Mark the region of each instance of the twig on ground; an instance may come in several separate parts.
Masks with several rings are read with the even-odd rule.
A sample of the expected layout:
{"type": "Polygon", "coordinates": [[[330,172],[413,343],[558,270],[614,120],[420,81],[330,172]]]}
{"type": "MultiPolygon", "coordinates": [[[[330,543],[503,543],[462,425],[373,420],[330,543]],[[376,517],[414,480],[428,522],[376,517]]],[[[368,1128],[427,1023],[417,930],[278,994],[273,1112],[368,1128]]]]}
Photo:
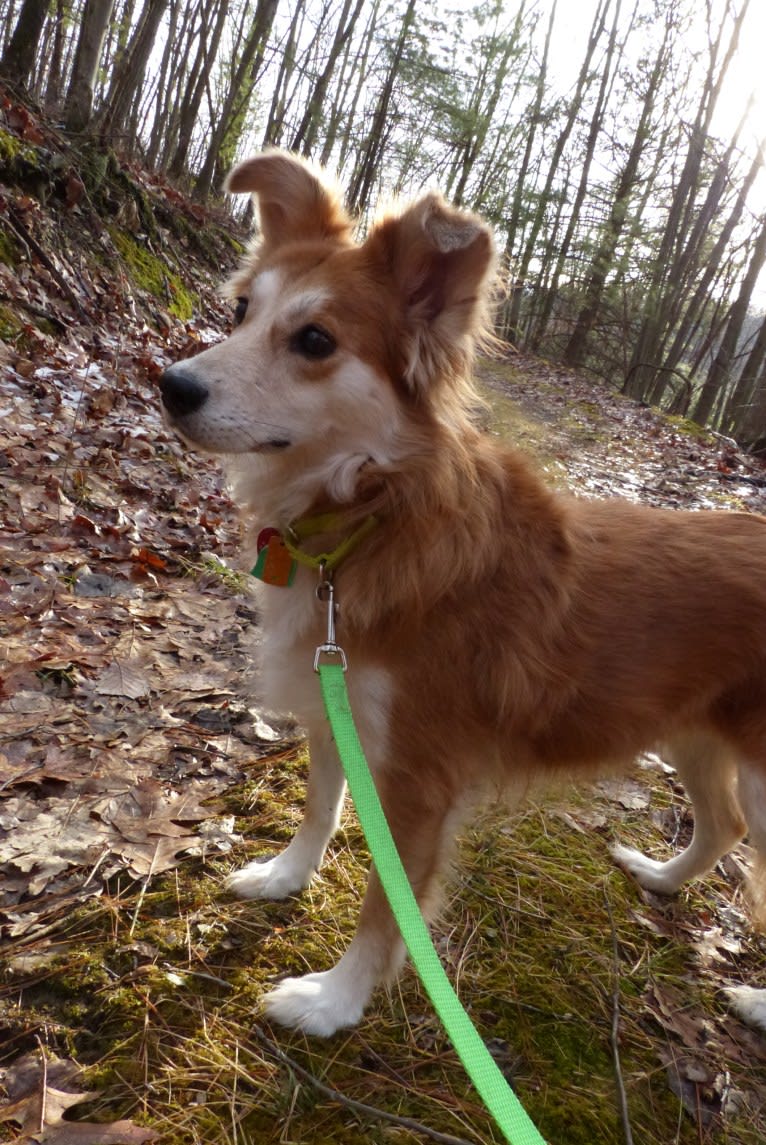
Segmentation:
{"type": "Polygon", "coordinates": [[[39,1132],[42,1134],[45,1128],[46,1104],[48,1092],[47,1071],[47,1059],[44,1047],[39,1036],[35,1036],[39,1048],[42,1066],[42,1094],[40,1112],[39,1132]]]}
{"type": "Polygon", "coordinates": [[[153,875],[160,844],[160,840],[158,839],[148,872],[143,881],[128,934],[132,938],[142,906],[147,889],[153,875]]]}
{"type": "Polygon", "coordinates": [[[254,1035],[266,1052],[303,1080],[307,1082],[328,1099],[365,1117],[376,1120],[383,1120],[422,1135],[442,1145],[473,1145],[467,1140],[434,1130],[412,1119],[394,1114],[351,1098],[326,1085],[277,1046],[257,1025],[252,1028],[254,1035]]]}
{"type": "Polygon", "coordinates": [[[739,473],[718,473],[720,479],[734,483],[741,482],[759,488],[766,487],[766,477],[757,477],[739,473]]]}
{"type": "Polygon", "coordinates": [[[10,224],[16,233],[46,268],[49,272],[80,318],[85,322],[91,322],[90,318],[72,289],[46,252],[32,235],[14,210],[10,207],[7,217],[10,224]]]}
{"type": "Polygon", "coordinates": [[[630,1122],[627,1096],[621,1066],[619,1047],[620,999],[620,977],[618,941],[611,904],[605,882],[604,889],[604,899],[610,923],[613,953],[613,980],[612,1005],[611,1044],[619,1109],[626,1145],[633,1145],[633,1137],[630,1122]]]}

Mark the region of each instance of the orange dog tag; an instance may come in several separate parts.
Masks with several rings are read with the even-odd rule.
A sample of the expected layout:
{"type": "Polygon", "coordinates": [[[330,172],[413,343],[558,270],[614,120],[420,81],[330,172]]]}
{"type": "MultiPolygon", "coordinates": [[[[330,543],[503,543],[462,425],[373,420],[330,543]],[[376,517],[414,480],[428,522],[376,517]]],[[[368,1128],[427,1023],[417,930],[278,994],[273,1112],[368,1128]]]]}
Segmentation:
{"type": "Polygon", "coordinates": [[[251,571],[252,575],[269,585],[280,587],[289,587],[293,582],[296,570],[296,563],[289,553],[279,532],[267,529],[263,531],[258,540],[259,554],[255,565],[251,571]]]}

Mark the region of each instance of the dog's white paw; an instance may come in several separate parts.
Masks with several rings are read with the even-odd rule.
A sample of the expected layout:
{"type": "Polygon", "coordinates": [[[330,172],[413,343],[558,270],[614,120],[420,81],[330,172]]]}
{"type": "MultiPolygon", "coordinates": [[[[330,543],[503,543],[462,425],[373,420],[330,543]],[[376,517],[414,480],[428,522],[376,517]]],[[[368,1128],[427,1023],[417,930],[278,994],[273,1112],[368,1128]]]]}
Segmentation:
{"type": "Polygon", "coordinates": [[[338,1030],[356,1025],[362,1017],[367,998],[354,995],[346,976],[336,967],[329,971],[309,974],[302,977],[285,979],[265,996],[265,1011],[268,1018],[284,1026],[298,1029],[308,1034],[327,1038],[338,1030]]]}
{"type": "Polygon", "coordinates": [[[724,991],[728,998],[735,1013],[746,1023],[766,1033],[766,989],[759,989],[747,986],[726,987],[724,991]]]}
{"type": "Polygon", "coordinates": [[[660,894],[674,894],[678,889],[677,879],[668,873],[667,868],[668,864],[652,859],[635,849],[618,844],[610,846],[610,852],[616,863],[632,876],[645,889],[660,894]]]}
{"type": "Polygon", "coordinates": [[[284,851],[283,853],[267,860],[251,862],[239,870],[231,873],[226,880],[226,888],[239,897],[251,899],[282,899],[305,888],[310,881],[314,869],[307,871],[304,866],[298,867],[284,851]]]}

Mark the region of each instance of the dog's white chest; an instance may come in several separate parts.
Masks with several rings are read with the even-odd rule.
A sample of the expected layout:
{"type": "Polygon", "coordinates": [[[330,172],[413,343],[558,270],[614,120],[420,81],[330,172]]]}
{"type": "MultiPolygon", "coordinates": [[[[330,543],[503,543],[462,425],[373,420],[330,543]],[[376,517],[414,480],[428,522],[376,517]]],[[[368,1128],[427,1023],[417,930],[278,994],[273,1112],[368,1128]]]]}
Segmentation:
{"type": "MultiPolygon", "coordinates": [[[[318,676],[314,669],[314,651],[326,638],[326,605],[319,601],[312,586],[297,585],[290,589],[266,588],[262,594],[263,612],[263,639],[260,649],[260,677],[262,697],[268,707],[281,712],[290,712],[305,727],[315,726],[326,719],[318,676]]],[[[360,661],[358,656],[351,655],[347,683],[354,718],[371,766],[383,755],[388,742],[389,721],[393,696],[393,683],[389,673],[380,666],[360,661]]]]}

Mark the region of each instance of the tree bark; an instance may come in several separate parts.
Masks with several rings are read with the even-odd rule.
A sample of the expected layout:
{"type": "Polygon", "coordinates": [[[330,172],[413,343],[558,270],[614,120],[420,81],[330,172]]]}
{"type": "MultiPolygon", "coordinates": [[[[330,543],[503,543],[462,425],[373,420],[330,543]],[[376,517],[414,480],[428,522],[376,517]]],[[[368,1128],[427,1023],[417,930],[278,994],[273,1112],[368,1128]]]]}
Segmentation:
{"type": "Polygon", "coordinates": [[[254,21],[236,68],[217,124],[213,125],[212,135],[205,159],[194,188],[194,197],[199,200],[205,200],[211,191],[222,145],[235,121],[249,101],[262,63],[265,49],[275,16],[279,0],[258,0],[254,21]]]}
{"type": "Polygon", "coordinates": [[[174,152],[168,167],[169,175],[178,178],[186,167],[193,131],[206,88],[210,81],[213,64],[217,54],[221,37],[230,6],[229,0],[220,0],[217,12],[212,4],[201,19],[198,50],[186,86],[178,115],[178,134],[174,152]],[[206,38],[206,29],[212,25],[213,29],[209,44],[206,38]]]}
{"type": "Polygon", "coordinates": [[[405,47],[415,13],[416,0],[408,0],[400,31],[382,87],[378,97],[371,127],[357,160],[347,195],[348,206],[351,211],[361,213],[366,206],[374,182],[377,175],[387,136],[386,127],[389,106],[399,74],[405,47]]]}
{"type": "Polygon", "coordinates": [[[115,0],[86,0],[65,107],[65,127],[72,132],[84,132],[89,125],[93,109],[95,80],[105,37],[115,0]]]}
{"type": "Polygon", "coordinates": [[[604,229],[591,265],[584,296],[584,303],[578,315],[574,329],[564,352],[563,359],[568,366],[579,367],[585,358],[588,339],[600,307],[607,278],[612,266],[619,239],[627,220],[630,200],[637,182],[640,162],[650,135],[651,122],[660,79],[665,69],[669,50],[671,22],[668,18],[665,27],[665,33],[657,54],[642,105],[641,115],[625,165],[620,176],[615,194],[604,229]]]}
{"type": "Polygon", "coordinates": [[[766,216],[763,217],[761,229],[756,238],[750,260],[736,299],[731,307],[723,334],[716,354],[692,413],[694,420],[703,425],[707,423],[717,397],[722,388],[731,378],[731,369],[755,286],[766,262],[766,216]]]}
{"type": "Polygon", "coordinates": [[[307,158],[311,153],[321,125],[323,108],[331,79],[342,51],[352,35],[361,11],[366,0],[356,0],[352,11],[351,8],[352,0],[344,0],[343,7],[334,38],[321,73],[317,76],[306,104],[301,121],[293,136],[289,146],[291,150],[299,151],[307,158]]]}
{"type": "Polygon", "coordinates": [[[34,69],[36,54],[49,8],[49,3],[44,0],[24,0],[10,41],[0,60],[0,73],[11,85],[26,89],[29,84],[34,69]]]}
{"type": "Polygon", "coordinates": [[[168,0],[146,0],[140,19],[133,36],[117,68],[108,101],[102,112],[100,130],[104,141],[114,142],[116,137],[123,132],[132,103],[139,93],[143,84],[145,72],[161,21],[168,7],[168,0]]]}

